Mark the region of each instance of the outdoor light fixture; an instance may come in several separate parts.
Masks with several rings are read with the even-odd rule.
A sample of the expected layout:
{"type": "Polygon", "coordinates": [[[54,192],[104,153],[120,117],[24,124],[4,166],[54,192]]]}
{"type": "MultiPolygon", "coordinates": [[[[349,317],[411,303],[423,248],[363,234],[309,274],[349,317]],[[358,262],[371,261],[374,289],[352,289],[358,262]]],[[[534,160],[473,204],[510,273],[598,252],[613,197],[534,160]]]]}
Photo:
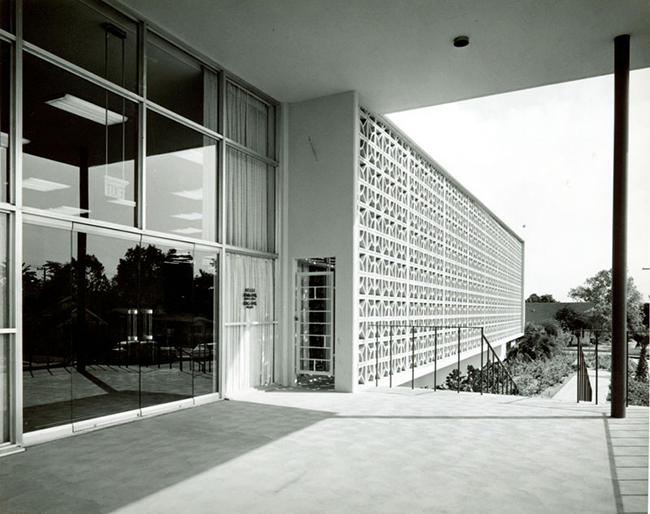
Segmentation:
{"type": "Polygon", "coordinates": [[[469,44],[469,37],[467,36],[457,36],[453,41],[453,43],[454,47],[459,48],[463,48],[468,46],[469,44]]]}
{"type": "Polygon", "coordinates": [[[103,125],[113,125],[123,123],[127,121],[127,117],[111,111],[102,107],[67,93],[61,96],[44,102],[49,105],[103,125]]]}

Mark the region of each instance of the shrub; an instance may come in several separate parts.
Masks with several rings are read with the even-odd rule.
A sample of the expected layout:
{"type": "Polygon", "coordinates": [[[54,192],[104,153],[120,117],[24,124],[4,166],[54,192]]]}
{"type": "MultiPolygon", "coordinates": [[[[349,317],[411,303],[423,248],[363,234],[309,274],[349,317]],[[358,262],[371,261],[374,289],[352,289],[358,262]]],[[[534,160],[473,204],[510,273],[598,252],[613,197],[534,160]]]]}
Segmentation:
{"type": "Polygon", "coordinates": [[[638,364],[636,370],[635,377],[637,381],[646,381],[647,383],[648,377],[647,349],[647,344],[642,344],[638,364]]]}
{"type": "Polygon", "coordinates": [[[628,386],[628,397],[630,405],[649,406],[649,384],[647,379],[645,380],[630,380],[628,386]]]}
{"type": "Polygon", "coordinates": [[[560,353],[548,359],[543,359],[534,361],[516,360],[510,363],[510,371],[520,390],[520,394],[528,396],[532,396],[540,394],[548,388],[559,383],[574,371],[573,362],[575,357],[560,353]]]}

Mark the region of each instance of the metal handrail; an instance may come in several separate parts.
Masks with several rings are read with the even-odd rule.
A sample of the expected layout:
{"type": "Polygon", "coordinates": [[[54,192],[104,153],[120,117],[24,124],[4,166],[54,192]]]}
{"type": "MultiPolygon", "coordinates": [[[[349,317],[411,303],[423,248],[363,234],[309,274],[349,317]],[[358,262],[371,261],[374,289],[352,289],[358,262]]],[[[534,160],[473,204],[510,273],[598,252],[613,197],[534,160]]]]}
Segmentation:
{"type": "Polygon", "coordinates": [[[489,385],[488,390],[492,392],[496,388],[498,394],[500,388],[501,394],[518,394],[518,388],[514,379],[484,334],[484,327],[468,326],[433,325],[417,324],[375,323],[375,386],[379,386],[379,327],[389,327],[389,387],[393,386],[393,329],[397,328],[405,330],[405,336],[410,331],[411,349],[411,388],[414,389],[416,360],[415,355],[415,341],[417,329],[434,331],[434,392],[437,388],[438,334],[438,329],[447,330],[453,329],[458,331],[457,364],[457,375],[458,381],[457,390],[460,394],[461,375],[460,371],[461,355],[461,330],[481,330],[481,337],[480,393],[483,394],[484,382],[486,378],[489,385]],[[483,357],[486,353],[488,363],[484,365],[483,357]],[[483,345],[487,343],[487,353],[483,345]]]}
{"type": "MultiPolygon", "coordinates": [[[[505,394],[518,394],[518,387],[514,379],[505,365],[498,356],[496,352],[484,334],[484,330],[481,329],[482,344],[481,355],[481,395],[483,392],[483,342],[488,345],[488,349],[487,354],[488,358],[488,362],[487,366],[490,366],[489,359],[489,353],[491,349],[493,355],[492,366],[495,366],[494,361],[495,357],[498,365],[498,369],[502,376],[505,371],[505,381],[501,375],[500,379],[502,390],[501,394],[504,394],[504,388],[505,390],[505,394]]],[[[488,374],[488,381],[489,377],[490,369],[485,370],[488,374]]]]}
{"type": "Polygon", "coordinates": [[[592,402],[592,390],[588,374],[588,371],[585,358],[580,339],[578,339],[578,343],[577,360],[578,364],[577,377],[577,402],[583,401],[592,402]]]}

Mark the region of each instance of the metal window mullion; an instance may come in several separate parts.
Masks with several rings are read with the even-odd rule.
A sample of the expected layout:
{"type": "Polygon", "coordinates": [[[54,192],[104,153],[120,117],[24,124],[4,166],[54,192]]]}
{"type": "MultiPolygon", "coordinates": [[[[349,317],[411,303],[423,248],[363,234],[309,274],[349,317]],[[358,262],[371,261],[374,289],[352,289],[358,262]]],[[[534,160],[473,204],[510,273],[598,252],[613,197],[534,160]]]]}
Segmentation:
{"type": "Polygon", "coordinates": [[[147,30],[146,23],[139,23],[138,56],[139,85],[141,96],[138,112],[138,121],[137,170],[137,183],[140,189],[136,193],[136,200],[137,200],[135,225],[139,228],[144,230],[146,227],[146,212],[145,208],[146,194],[146,148],[147,138],[146,131],[147,125],[146,121],[147,113],[147,77],[146,54],[146,43],[145,38],[147,30]]]}
{"type": "Polygon", "coordinates": [[[23,332],[22,309],[22,279],[23,215],[21,211],[22,203],[22,150],[23,120],[22,115],[23,91],[22,86],[23,64],[22,17],[23,8],[22,1],[17,0],[15,6],[15,25],[16,37],[12,54],[10,102],[10,156],[9,173],[11,185],[10,192],[10,199],[16,205],[16,211],[9,216],[9,254],[13,259],[13,273],[9,273],[9,287],[14,296],[9,315],[15,329],[14,336],[9,336],[10,350],[10,402],[9,409],[10,413],[9,432],[10,442],[20,446],[23,442],[23,399],[22,376],[22,344],[23,332]]]}
{"type": "Polygon", "coordinates": [[[227,137],[222,137],[227,146],[237,150],[251,157],[264,162],[269,165],[276,167],[279,167],[279,162],[249,148],[227,137]]]}
{"type": "Polygon", "coordinates": [[[173,111],[148,100],[145,100],[147,106],[147,110],[151,111],[168,118],[178,123],[194,130],[205,136],[212,138],[219,141],[223,140],[224,138],[221,134],[202,125],[196,122],[186,118],[178,114],[173,111]]]}
{"type": "Polygon", "coordinates": [[[85,69],[51,53],[29,42],[23,42],[23,47],[26,52],[30,54],[38,57],[45,61],[109,91],[134,102],[138,102],[142,101],[142,97],[135,93],[129,90],[119,86],[85,69]]]}

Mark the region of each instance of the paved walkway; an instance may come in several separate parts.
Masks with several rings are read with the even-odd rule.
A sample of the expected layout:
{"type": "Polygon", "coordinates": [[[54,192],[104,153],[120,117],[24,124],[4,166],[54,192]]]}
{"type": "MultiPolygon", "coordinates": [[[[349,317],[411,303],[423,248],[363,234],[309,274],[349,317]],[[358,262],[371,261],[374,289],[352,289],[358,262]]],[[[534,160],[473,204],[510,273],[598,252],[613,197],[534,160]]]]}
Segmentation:
{"type": "Polygon", "coordinates": [[[356,394],[283,390],[256,391],[225,401],[43,444],[0,460],[0,511],[4,513],[118,513],[122,514],[207,513],[420,513],[535,514],[647,512],[648,458],[648,408],[630,407],[626,420],[608,419],[609,406],[442,391],[379,388],[356,394]]]}
{"type": "MultiPolygon", "coordinates": [[[[553,397],[554,400],[562,401],[577,402],[577,372],[553,397]]],[[[609,405],[607,399],[609,388],[611,373],[602,369],[598,371],[598,405],[609,405]]],[[[592,403],[595,403],[596,395],[596,373],[595,369],[589,369],[588,372],[592,389],[592,403]]]]}

